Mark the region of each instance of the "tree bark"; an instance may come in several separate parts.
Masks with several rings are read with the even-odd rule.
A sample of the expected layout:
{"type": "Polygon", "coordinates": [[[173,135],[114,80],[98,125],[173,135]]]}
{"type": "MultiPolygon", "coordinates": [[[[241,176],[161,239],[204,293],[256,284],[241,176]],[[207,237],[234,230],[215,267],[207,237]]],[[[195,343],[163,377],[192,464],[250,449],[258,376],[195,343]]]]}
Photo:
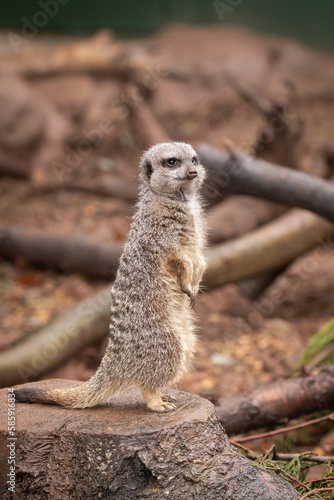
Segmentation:
{"type": "Polygon", "coordinates": [[[229,436],[246,432],[262,427],[268,428],[287,423],[288,420],[317,411],[334,409],[334,364],[325,367],[321,372],[316,375],[295,378],[263,387],[249,394],[241,395],[226,399],[219,399],[216,404],[217,415],[229,436]]]}
{"type": "MultiPolygon", "coordinates": [[[[177,411],[162,415],[148,411],[140,395],[135,393],[113,397],[110,404],[87,410],[69,410],[53,406],[16,404],[15,411],[17,422],[14,441],[9,439],[7,413],[9,392],[4,389],[1,393],[0,469],[1,485],[1,497],[5,500],[13,498],[7,484],[9,470],[8,457],[10,450],[7,445],[12,443],[15,448],[16,471],[15,484],[15,499],[70,498],[74,500],[85,498],[98,498],[122,500],[160,499],[177,500],[205,499],[240,500],[291,500],[299,497],[292,485],[275,474],[256,467],[229,443],[225,432],[219,423],[211,403],[195,395],[173,391],[177,407],[177,411]]],[[[70,385],[71,381],[44,381],[29,386],[58,387],[70,385]]]]}
{"type": "Polygon", "coordinates": [[[250,195],[309,210],[334,222],[334,187],[332,183],[285,167],[274,165],[268,162],[255,158],[243,153],[239,153],[228,156],[207,145],[201,145],[198,149],[200,160],[209,172],[210,188],[204,190],[204,197],[217,196],[217,192],[222,194],[233,193],[250,195]]]}

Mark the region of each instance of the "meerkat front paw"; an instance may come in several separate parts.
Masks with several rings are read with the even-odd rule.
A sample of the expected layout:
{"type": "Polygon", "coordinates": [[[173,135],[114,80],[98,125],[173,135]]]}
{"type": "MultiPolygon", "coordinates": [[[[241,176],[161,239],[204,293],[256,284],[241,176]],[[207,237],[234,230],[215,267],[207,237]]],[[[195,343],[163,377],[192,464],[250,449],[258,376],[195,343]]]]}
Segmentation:
{"type": "Polygon", "coordinates": [[[195,294],[191,294],[190,296],[189,294],[190,302],[190,307],[193,308],[194,308],[196,301],[196,299],[197,295],[195,294]]]}
{"type": "Polygon", "coordinates": [[[196,291],[191,287],[190,286],[188,287],[183,287],[181,288],[182,292],[188,296],[190,300],[190,305],[192,308],[194,307],[197,295],[196,291]]]}
{"type": "Polygon", "coordinates": [[[189,289],[190,290],[184,290],[184,294],[185,292],[188,296],[190,300],[190,306],[192,309],[195,305],[197,295],[194,291],[189,289]]]}

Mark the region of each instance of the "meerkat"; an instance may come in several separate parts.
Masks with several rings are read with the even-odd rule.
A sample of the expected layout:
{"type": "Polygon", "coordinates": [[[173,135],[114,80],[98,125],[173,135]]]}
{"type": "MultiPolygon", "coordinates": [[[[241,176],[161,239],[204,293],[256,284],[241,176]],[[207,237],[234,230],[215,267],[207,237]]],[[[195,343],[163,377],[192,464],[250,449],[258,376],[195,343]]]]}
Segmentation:
{"type": "Polygon", "coordinates": [[[80,408],[93,407],[106,401],[113,393],[135,387],[140,389],[149,409],[158,412],[168,412],[176,408],[171,397],[163,393],[164,389],[175,385],[188,371],[194,354],[196,342],[193,313],[193,307],[205,266],[203,251],[205,243],[205,228],[199,191],[205,177],[205,169],[200,163],[196,152],[189,144],[179,142],[157,144],[144,153],[141,159],[139,177],[140,183],[138,200],[127,241],[124,248],[111,292],[111,315],[107,348],[96,373],[87,381],[78,386],[51,390],[29,388],[16,390],[16,398],[19,402],[57,404],[69,408],[80,408]]]}

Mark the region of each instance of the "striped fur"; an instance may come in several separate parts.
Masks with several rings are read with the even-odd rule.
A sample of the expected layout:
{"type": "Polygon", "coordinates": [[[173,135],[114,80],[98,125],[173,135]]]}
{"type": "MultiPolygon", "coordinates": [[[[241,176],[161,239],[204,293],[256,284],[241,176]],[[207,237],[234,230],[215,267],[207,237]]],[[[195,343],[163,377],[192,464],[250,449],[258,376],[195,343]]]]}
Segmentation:
{"type": "Polygon", "coordinates": [[[163,388],[173,385],[189,370],[196,344],[191,305],[196,297],[205,266],[203,255],[205,234],[200,197],[198,191],[205,177],[204,168],[198,162],[196,153],[191,146],[184,143],[163,143],[152,147],[143,156],[140,162],[140,193],[128,240],[125,245],[111,294],[111,312],[109,340],[105,354],[97,371],[93,377],[78,387],[53,390],[23,389],[16,391],[17,401],[56,404],[72,408],[90,407],[102,403],[111,393],[135,386],[141,389],[149,408],[155,411],[170,411],[176,407],[163,395],[163,388]]]}

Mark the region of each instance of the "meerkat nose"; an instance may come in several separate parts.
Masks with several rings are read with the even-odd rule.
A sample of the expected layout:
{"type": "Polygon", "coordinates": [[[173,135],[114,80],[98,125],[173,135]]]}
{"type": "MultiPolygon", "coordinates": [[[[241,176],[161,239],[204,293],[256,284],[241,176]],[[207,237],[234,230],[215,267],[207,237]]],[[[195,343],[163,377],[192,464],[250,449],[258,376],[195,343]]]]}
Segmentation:
{"type": "Polygon", "coordinates": [[[196,170],[191,170],[193,171],[189,171],[187,174],[188,178],[192,179],[196,177],[197,177],[198,174],[196,170]]]}

